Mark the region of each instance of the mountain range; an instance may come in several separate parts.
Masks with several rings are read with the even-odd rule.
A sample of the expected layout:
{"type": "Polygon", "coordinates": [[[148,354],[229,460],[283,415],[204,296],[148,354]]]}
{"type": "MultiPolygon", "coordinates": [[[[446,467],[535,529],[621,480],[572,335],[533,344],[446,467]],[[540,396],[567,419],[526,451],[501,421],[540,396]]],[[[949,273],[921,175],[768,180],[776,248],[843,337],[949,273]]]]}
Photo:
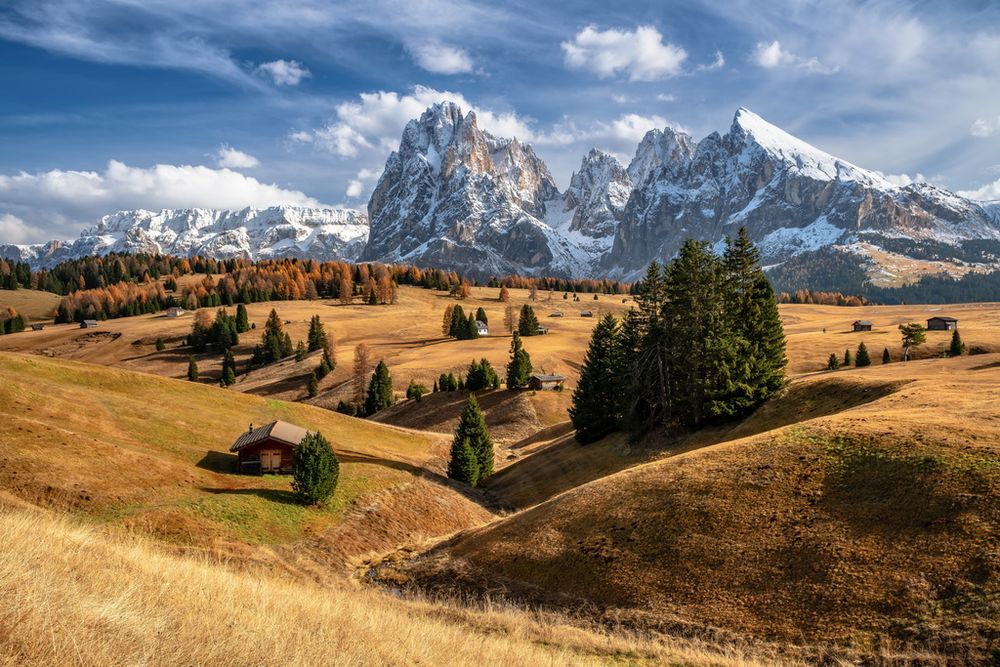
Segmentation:
{"type": "Polygon", "coordinates": [[[209,255],[217,257],[302,257],[407,263],[452,269],[478,276],[509,274],[635,279],[652,260],[668,260],[688,237],[704,240],[720,250],[724,239],[745,226],[769,267],[807,260],[814,254],[834,253],[861,267],[873,284],[902,284],[928,273],[961,274],[1000,268],[1000,204],[974,201],[926,183],[896,185],[878,171],[866,170],[809,145],[741,107],[726,134],[713,133],[699,141],[672,126],[646,132],[628,165],[597,149],[589,150],[563,193],[533,148],[515,138],[499,138],[480,128],[474,112],[465,113],[453,102],[434,105],[406,125],[398,149],[390,154],[364,213],[348,210],[281,207],[235,211],[186,210],[124,211],[107,216],[72,243],[53,242],[31,246],[0,245],[0,256],[20,259],[46,267],[64,259],[111,251],[209,255]]]}

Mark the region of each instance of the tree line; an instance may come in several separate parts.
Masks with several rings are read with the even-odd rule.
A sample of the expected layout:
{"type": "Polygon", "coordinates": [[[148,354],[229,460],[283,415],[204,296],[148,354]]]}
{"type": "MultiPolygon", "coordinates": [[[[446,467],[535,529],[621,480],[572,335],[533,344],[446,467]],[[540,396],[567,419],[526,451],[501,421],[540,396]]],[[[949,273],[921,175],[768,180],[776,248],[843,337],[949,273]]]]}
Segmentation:
{"type": "Polygon", "coordinates": [[[675,260],[663,267],[653,262],[638,285],[635,298],[638,307],[627,312],[620,321],[609,313],[594,329],[570,412],[580,442],[587,443],[621,428],[635,433],[666,425],[695,427],[745,416],[782,387],[785,381],[785,339],[772,286],[760,267],[758,252],[742,228],[735,239],[728,240],[722,257],[715,255],[706,242],[686,241],[675,260]]]}

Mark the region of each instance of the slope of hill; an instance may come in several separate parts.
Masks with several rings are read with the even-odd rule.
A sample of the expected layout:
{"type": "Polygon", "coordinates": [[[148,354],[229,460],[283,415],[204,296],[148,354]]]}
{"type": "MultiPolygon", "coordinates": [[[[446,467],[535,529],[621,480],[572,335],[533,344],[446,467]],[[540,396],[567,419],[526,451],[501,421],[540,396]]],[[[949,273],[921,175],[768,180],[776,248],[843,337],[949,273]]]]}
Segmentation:
{"type": "Polygon", "coordinates": [[[7,426],[0,437],[0,489],[24,501],[147,533],[178,546],[268,562],[285,569],[310,568],[307,555],[340,566],[351,556],[395,545],[403,535],[441,535],[484,520],[490,514],[442,478],[446,442],[433,436],[354,419],[310,406],[272,400],[198,384],[67,361],[0,353],[0,412],[7,426]],[[228,445],[252,423],[260,424],[280,418],[323,433],[332,443],[341,461],[341,480],[332,503],[324,509],[305,508],[294,501],[288,476],[249,476],[236,474],[228,445]],[[400,493],[411,512],[402,517],[390,510],[400,493]],[[339,539],[332,543],[322,542],[333,530],[339,539]]]}
{"type": "MultiPolygon", "coordinates": [[[[875,657],[897,650],[916,656],[937,651],[955,663],[987,664],[995,650],[1000,616],[1000,424],[997,420],[1000,356],[990,355],[872,367],[840,374],[857,380],[852,395],[890,382],[893,391],[844,411],[639,466],[568,491],[523,512],[457,536],[388,572],[395,585],[407,580],[425,589],[509,597],[621,624],[695,634],[725,632],[792,642],[833,643],[849,655],[875,657]]],[[[785,413],[779,399],[767,420],[785,413]]]]}

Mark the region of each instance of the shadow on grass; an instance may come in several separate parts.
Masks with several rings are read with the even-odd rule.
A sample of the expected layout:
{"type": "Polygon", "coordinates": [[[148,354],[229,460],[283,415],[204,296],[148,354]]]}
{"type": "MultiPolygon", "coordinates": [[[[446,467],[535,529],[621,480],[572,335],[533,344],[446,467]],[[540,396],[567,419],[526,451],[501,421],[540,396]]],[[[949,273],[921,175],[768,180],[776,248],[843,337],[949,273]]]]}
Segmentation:
{"type": "Polygon", "coordinates": [[[294,494],[291,490],[277,489],[245,488],[238,489],[201,487],[200,490],[214,495],[256,496],[262,499],[280,504],[295,505],[301,505],[294,494]]]}
{"type": "Polygon", "coordinates": [[[236,473],[238,458],[235,454],[209,450],[196,465],[197,467],[219,473],[236,473]]]}

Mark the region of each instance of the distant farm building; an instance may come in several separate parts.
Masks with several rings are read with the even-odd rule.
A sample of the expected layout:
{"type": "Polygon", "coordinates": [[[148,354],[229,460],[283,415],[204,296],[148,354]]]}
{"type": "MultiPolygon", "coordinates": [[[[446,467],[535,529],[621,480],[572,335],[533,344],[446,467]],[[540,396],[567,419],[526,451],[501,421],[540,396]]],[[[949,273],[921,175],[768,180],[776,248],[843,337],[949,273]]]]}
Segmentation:
{"type": "Polygon", "coordinates": [[[98,324],[97,320],[91,319],[84,319],[80,324],[80,328],[86,329],[87,328],[95,328],[98,324]]]}
{"type": "Polygon", "coordinates": [[[251,424],[248,431],[242,434],[230,447],[230,451],[238,454],[238,468],[240,472],[252,474],[275,473],[291,473],[293,468],[293,450],[307,434],[306,429],[283,421],[275,421],[255,429],[251,424]]]}
{"type": "Polygon", "coordinates": [[[853,323],[853,331],[857,332],[862,331],[872,331],[873,323],[867,320],[858,320],[853,323]]]}
{"type": "Polygon", "coordinates": [[[936,316],[927,320],[927,330],[956,330],[958,320],[954,318],[945,316],[936,316]]]}
{"type": "Polygon", "coordinates": [[[548,333],[548,328],[544,326],[539,326],[537,330],[537,331],[539,335],[544,335],[548,333]]]}
{"type": "Polygon", "coordinates": [[[531,390],[561,390],[567,378],[565,376],[556,374],[533,374],[530,379],[528,385],[531,390]]]}
{"type": "Polygon", "coordinates": [[[583,317],[593,317],[593,315],[592,311],[586,310],[580,312],[580,316],[583,317]]]}
{"type": "Polygon", "coordinates": [[[179,317],[185,314],[185,309],[180,307],[172,307],[167,309],[165,316],[173,318],[179,317]]]}
{"type": "Polygon", "coordinates": [[[476,320],[475,325],[479,336],[485,336],[489,335],[488,325],[484,322],[480,320],[476,320]]]}
{"type": "Polygon", "coordinates": [[[34,331],[40,331],[44,329],[45,325],[42,323],[33,323],[35,324],[31,324],[31,329],[34,331]]]}
{"type": "Polygon", "coordinates": [[[554,311],[556,312],[553,312],[548,316],[553,317],[564,317],[563,313],[559,311],[554,311]]]}

